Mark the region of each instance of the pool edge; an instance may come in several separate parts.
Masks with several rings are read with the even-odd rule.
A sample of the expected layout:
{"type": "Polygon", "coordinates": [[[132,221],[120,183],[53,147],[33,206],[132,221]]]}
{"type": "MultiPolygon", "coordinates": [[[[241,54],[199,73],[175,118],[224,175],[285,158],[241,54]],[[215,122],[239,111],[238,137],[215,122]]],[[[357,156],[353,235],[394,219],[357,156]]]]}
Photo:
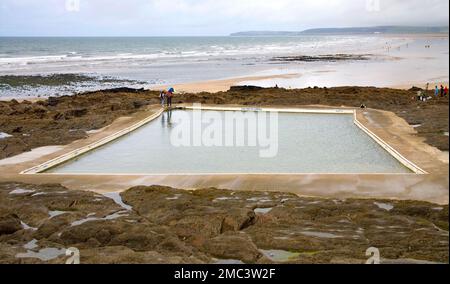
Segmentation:
{"type": "MultiPolygon", "coordinates": [[[[268,108],[246,107],[222,107],[194,105],[192,106],[183,106],[182,109],[195,110],[226,111],[254,111],[293,113],[331,114],[352,114],[354,124],[392,156],[396,160],[412,172],[402,174],[415,174],[419,175],[430,174],[406,158],[386,142],[371,131],[357,119],[357,109],[340,109],[336,108],[322,109],[290,108],[268,108]]],[[[42,174],[46,171],[69,161],[77,157],[94,150],[126,135],[138,129],[154,120],[164,113],[165,109],[160,108],[157,112],[146,118],[136,123],[100,140],[55,158],[37,166],[22,171],[19,175],[27,175],[42,174]]],[[[399,173],[363,173],[370,175],[395,175],[399,173]]],[[[271,173],[251,173],[256,175],[271,175],[271,173]]],[[[48,175],[65,175],[57,173],[44,173],[48,175]]],[[[206,173],[200,175],[205,175],[212,176],[221,174],[210,174],[206,173]]],[[[102,175],[126,175],[124,174],[108,174],[103,173],[102,175]]],[[[235,175],[249,175],[250,173],[232,174],[235,175]]],[[[290,175],[306,175],[311,173],[303,174],[305,173],[297,174],[294,173],[290,175]]],[[[358,173],[338,173],[352,175],[358,173]]],[[[151,172],[144,175],[154,175],[151,172]]],[[[331,175],[338,174],[336,173],[328,173],[331,175]]],[[[173,174],[160,174],[163,175],[175,175],[173,174]]],[[[77,174],[69,174],[70,175],[79,175],[77,174]]]]}
{"type": "Polygon", "coordinates": [[[99,140],[86,146],[79,148],[55,158],[48,161],[44,163],[20,172],[20,175],[28,175],[39,174],[64,163],[86,153],[87,153],[107,144],[136,130],[149,123],[157,118],[163,113],[166,109],[160,108],[157,112],[142,120],[113,134],[99,140]]]}

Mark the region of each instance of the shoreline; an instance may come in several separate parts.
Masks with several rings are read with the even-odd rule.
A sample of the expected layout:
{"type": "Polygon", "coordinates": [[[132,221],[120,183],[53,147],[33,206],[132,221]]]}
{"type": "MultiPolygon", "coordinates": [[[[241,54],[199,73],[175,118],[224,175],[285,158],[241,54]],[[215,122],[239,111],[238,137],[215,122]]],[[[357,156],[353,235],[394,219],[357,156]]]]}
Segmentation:
{"type": "MultiPolygon", "coordinates": [[[[153,91],[159,91],[171,87],[175,88],[176,93],[183,95],[183,94],[216,93],[229,91],[233,87],[240,87],[251,86],[258,87],[260,86],[249,84],[241,85],[240,83],[252,81],[256,82],[262,80],[285,79],[293,79],[302,77],[302,73],[290,73],[286,74],[257,76],[252,76],[238,77],[222,79],[183,83],[171,85],[163,85],[153,86],[144,90],[153,91]]],[[[328,86],[325,88],[337,88],[344,87],[365,88],[369,87],[380,88],[386,88],[400,90],[408,90],[414,87],[425,89],[427,82],[415,82],[411,81],[410,83],[388,85],[386,86],[360,86],[356,85],[328,86]]],[[[33,102],[43,101],[53,96],[37,97],[0,97],[0,102],[5,102],[13,100],[20,102],[26,101],[33,102]]],[[[86,93],[107,92],[114,89],[109,88],[99,89],[94,91],[74,93],[71,95],[63,95],[66,96],[70,96],[81,95],[86,93]]],[[[445,81],[429,82],[430,90],[432,90],[434,85],[440,86],[441,85],[448,86],[450,81],[445,81]]],[[[280,89],[293,90],[299,90],[307,88],[287,88],[279,87],[280,89]]],[[[309,88],[313,88],[316,86],[309,86],[309,88]]],[[[269,87],[260,87],[263,88],[271,88],[269,87]]]]}
{"type": "Polygon", "coordinates": [[[208,80],[196,82],[185,83],[170,85],[163,85],[152,87],[151,86],[150,90],[157,91],[171,87],[175,88],[176,92],[181,93],[201,93],[205,92],[210,93],[227,92],[232,86],[239,86],[239,83],[247,81],[253,81],[271,79],[286,79],[295,78],[302,75],[299,73],[290,73],[288,74],[271,75],[261,76],[251,76],[228,78],[226,79],[208,80]]]}
{"type": "MultiPolygon", "coordinates": [[[[290,74],[273,75],[263,76],[258,76],[238,77],[226,79],[210,80],[197,82],[176,84],[172,85],[163,85],[149,88],[151,89],[148,90],[157,91],[171,87],[175,88],[176,92],[181,94],[188,93],[215,93],[228,91],[231,87],[248,86],[260,87],[256,84],[249,84],[241,85],[240,83],[251,81],[269,80],[276,79],[293,79],[302,77],[302,73],[292,73],[290,74]]],[[[427,82],[412,82],[410,83],[406,83],[398,85],[397,84],[382,86],[366,86],[352,85],[326,86],[326,88],[351,87],[362,88],[367,87],[384,88],[388,88],[402,90],[408,90],[414,87],[425,89],[427,82]]],[[[430,89],[431,91],[431,86],[438,85],[448,86],[450,81],[438,81],[436,82],[429,82],[430,89]]],[[[307,86],[302,88],[283,88],[291,90],[308,88],[307,86]]],[[[316,86],[309,86],[309,88],[313,88],[316,86]]],[[[265,89],[269,87],[261,87],[265,89]]],[[[327,72],[326,70],[321,72],[327,72]]]]}
{"type": "MultiPolygon", "coordinates": [[[[158,90],[162,88],[173,87],[181,93],[198,93],[205,92],[214,93],[227,91],[230,87],[244,84],[271,87],[277,85],[288,89],[314,87],[314,86],[331,88],[342,86],[370,86],[382,88],[408,89],[414,86],[424,88],[427,82],[431,86],[443,84],[448,85],[449,79],[448,69],[441,61],[448,58],[448,43],[441,41],[449,38],[449,34],[442,34],[378,34],[360,35],[364,37],[372,36],[387,39],[373,46],[357,49],[349,49],[344,46],[340,49],[329,51],[320,51],[310,50],[282,52],[270,54],[260,53],[251,54],[257,60],[250,65],[254,67],[242,67],[239,62],[233,63],[233,72],[229,71],[230,65],[219,66],[224,62],[218,61],[218,66],[203,65],[199,64],[195,69],[187,69],[182,72],[196,72],[204,68],[210,68],[204,70],[214,70],[213,75],[205,76],[185,76],[177,77],[181,69],[176,68],[169,64],[166,71],[174,72],[172,77],[155,73],[153,69],[141,67],[135,70],[115,71],[109,69],[101,70],[97,77],[104,73],[105,79],[109,76],[118,80],[134,81],[128,86],[138,88],[145,86],[151,90],[158,90]],[[325,60],[319,56],[329,56],[350,55],[371,55],[367,61],[349,60],[325,60]],[[295,61],[284,60],[275,65],[272,59],[287,57],[317,57],[318,62],[295,61]],[[185,82],[170,84],[163,83],[177,81],[185,82]],[[417,66],[421,66],[421,72],[417,71],[417,66]],[[140,76],[134,76],[134,72],[139,72],[140,76]],[[431,44],[432,48],[427,48],[427,44],[431,44]],[[204,80],[201,78],[218,78],[204,80]],[[112,72],[116,75],[107,75],[112,72]]],[[[71,84],[78,81],[56,79],[61,80],[61,84],[53,87],[53,81],[49,82],[40,78],[35,78],[30,81],[37,85],[31,87],[25,84],[12,85],[9,96],[5,88],[0,101],[15,99],[39,101],[38,93],[45,97],[45,88],[49,87],[48,94],[59,94],[77,93],[82,87],[71,84]]],[[[94,75],[96,70],[78,71],[74,70],[72,75],[94,75]]],[[[100,91],[106,88],[107,84],[93,83],[91,91],[100,91]]],[[[25,77],[41,76],[38,68],[36,73],[16,73],[25,77]]],[[[54,75],[67,75],[55,69],[54,75]]],[[[213,62],[223,59],[219,56],[212,58],[213,62]]],[[[53,74],[50,67],[43,74],[53,74]]],[[[4,70],[3,75],[8,77],[9,72],[4,70]]],[[[184,62],[184,58],[180,56],[180,63],[184,62]]],[[[84,82],[85,78],[77,78],[84,82]]],[[[10,74],[15,74],[13,68],[10,74]]]]}

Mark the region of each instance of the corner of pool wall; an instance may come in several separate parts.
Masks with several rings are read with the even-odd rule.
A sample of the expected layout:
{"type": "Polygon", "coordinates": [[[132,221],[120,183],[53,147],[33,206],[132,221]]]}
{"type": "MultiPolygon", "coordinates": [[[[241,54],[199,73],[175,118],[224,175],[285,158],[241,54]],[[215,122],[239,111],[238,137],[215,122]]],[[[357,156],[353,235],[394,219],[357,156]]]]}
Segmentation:
{"type": "Polygon", "coordinates": [[[42,173],[71,160],[76,158],[81,155],[92,151],[117,139],[145,125],[154,120],[160,116],[165,112],[165,108],[160,108],[157,112],[142,120],[113,134],[99,140],[86,146],[72,151],[50,160],[44,163],[34,167],[25,170],[19,173],[22,175],[30,175],[42,173]]]}
{"type": "Polygon", "coordinates": [[[425,175],[430,174],[406,158],[386,142],[370,130],[360,122],[357,118],[357,110],[353,110],[354,117],[354,121],[355,125],[368,135],[371,138],[386,151],[404,166],[410,170],[414,173],[420,175],[425,175]]]}

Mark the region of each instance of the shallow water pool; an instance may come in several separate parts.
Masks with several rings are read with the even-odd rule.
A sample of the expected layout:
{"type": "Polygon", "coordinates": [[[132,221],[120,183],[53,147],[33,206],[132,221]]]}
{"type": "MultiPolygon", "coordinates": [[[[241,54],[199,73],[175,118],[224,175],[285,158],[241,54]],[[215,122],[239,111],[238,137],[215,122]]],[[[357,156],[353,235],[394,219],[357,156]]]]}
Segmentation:
{"type": "MultiPolygon", "coordinates": [[[[50,170],[51,173],[122,174],[194,174],[259,173],[287,174],[292,173],[412,173],[354,124],[353,115],[343,114],[279,113],[277,121],[277,154],[272,157],[261,157],[261,148],[248,145],[240,146],[180,146],[173,143],[174,131],[179,132],[188,119],[194,125],[201,125],[203,130],[218,127],[217,132],[227,136],[229,128],[221,127],[220,123],[211,124],[205,123],[191,111],[179,110],[163,113],[160,117],[139,129],[110,143],[50,170]]],[[[214,115],[225,121],[226,112],[202,111],[203,116],[214,115]]],[[[247,125],[244,127],[246,135],[252,128],[247,125]]]]}

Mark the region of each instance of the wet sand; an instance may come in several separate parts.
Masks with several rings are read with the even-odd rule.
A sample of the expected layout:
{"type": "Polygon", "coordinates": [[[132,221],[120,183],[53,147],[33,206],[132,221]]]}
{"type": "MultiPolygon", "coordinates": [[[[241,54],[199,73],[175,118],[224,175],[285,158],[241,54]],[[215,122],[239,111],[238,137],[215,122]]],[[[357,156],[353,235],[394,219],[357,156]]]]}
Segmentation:
{"type": "Polygon", "coordinates": [[[297,73],[293,73],[291,74],[272,75],[264,76],[257,76],[241,77],[219,80],[215,80],[199,82],[188,83],[182,84],[176,84],[172,86],[167,85],[157,86],[150,89],[156,91],[164,89],[164,90],[170,87],[174,87],[178,93],[200,93],[205,92],[212,93],[225,92],[229,90],[233,86],[238,86],[242,82],[248,81],[267,80],[286,79],[295,78],[301,75],[297,73]]]}

